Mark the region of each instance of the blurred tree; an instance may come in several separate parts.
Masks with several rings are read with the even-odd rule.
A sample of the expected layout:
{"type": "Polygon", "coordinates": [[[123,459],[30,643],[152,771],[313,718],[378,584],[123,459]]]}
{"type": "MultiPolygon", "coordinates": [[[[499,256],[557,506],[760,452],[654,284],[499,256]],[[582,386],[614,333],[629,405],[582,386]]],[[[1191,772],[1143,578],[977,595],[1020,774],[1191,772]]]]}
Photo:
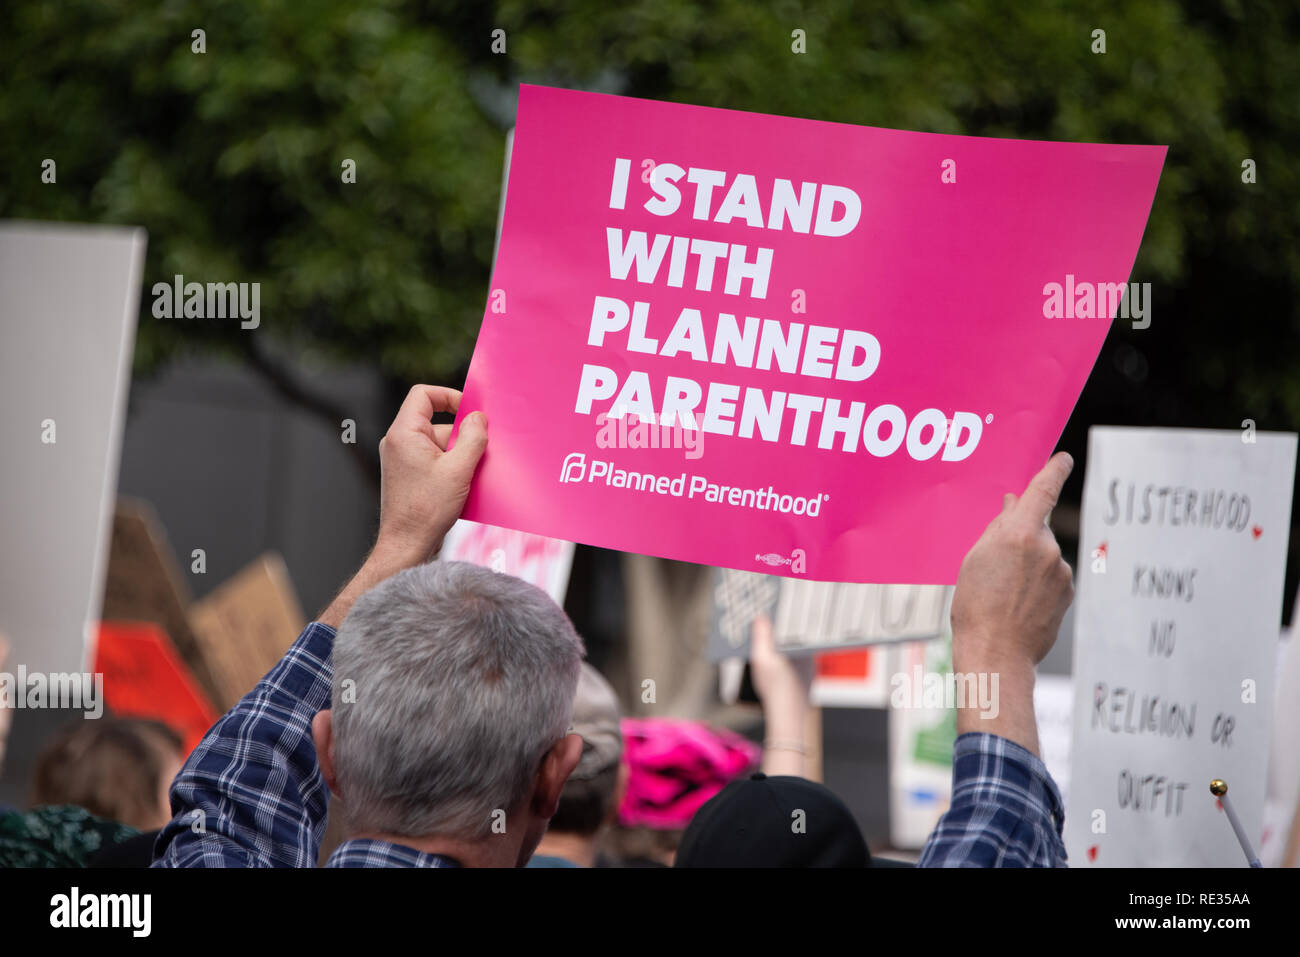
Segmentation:
{"type": "Polygon", "coordinates": [[[136,362],[143,373],[182,348],[233,350],[309,407],[332,415],[328,397],[305,392],[275,360],[271,340],[298,352],[374,360],[393,380],[454,380],[463,373],[481,317],[489,276],[505,129],[520,80],[842,122],[985,136],[1170,144],[1169,156],[1133,278],[1153,284],[1153,325],[1142,332],[1117,323],[1066,435],[1066,447],[1082,448],[1082,430],[1095,421],[1235,427],[1246,417],[1264,428],[1300,427],[1300,378],[1294,374],[1300,317],[1300,178],[1294,158],[1300,148],[1300,14],[1294,4],[1147,2],[1007,4],[993,0],[776,2],[659,0],[503,0],[497,3],[312,0],[233,0],[210,6],[175,0],[152,6],[118,0],[10,1],[0,8],[0,215],[143,224],[151,235],[136,362]],[[147,288],[178,273],[204,280],[261,281],[263,320],[256,334],[228,324],[153,318],[147,288]],[[41,161],[58,162],[58,186],[40,183],[41,161]],[[1241,163],[1255,160],[1258,182],[1242,183],[1241,163]],[[342,182],[343,160],[356,161],[356,184],[342,182]],[[191,52],[195,29],[206,31],[206,53],[191,52]],[[792,52],[794,30],[804,30],[806,53],[792,52]],[[496,29],[505,30],[506,53],[492,52],[496,29]],[[1093,52],[1097,29],[1105,30],[1105,53],[1093,52]]]}
{"type": "MultiPolygon", "coordinates": [[[[453,379],[471,353],[481,313],[492,249],[504,135],[464,93],[465,61],[461,39],[421,19],[418,6],[389,0],[358,5],[340,0],[140,4],[118,0],[73,0],[58,4],[19,2],[0,5],[0,130],[0,215],[135,224],[148,227],[150,239],[136,350],[136,371],[147,372],[180,350],[218,349],[240,355],[290,397],[338,422],[345,414],[298,382],[271,344],[332,357],[374,360],[387,375],[404,381],[453,379]],[[238,322],[154,318],[149,288],[178,274],[196,281],[261,282],[262,322],[256,331],[241,331],[238,322]],[[57,162],[57,185],[42,184],[38,172],[47,156],[57,162]],[[202,29],[206,53],[193,52],[192,31],[202,29]],[[355,183],[344,182],[344,161],[355,162],[355,183]]],[[[351,447],[372,460],[374,444],[366,440],[351,447]]]]}

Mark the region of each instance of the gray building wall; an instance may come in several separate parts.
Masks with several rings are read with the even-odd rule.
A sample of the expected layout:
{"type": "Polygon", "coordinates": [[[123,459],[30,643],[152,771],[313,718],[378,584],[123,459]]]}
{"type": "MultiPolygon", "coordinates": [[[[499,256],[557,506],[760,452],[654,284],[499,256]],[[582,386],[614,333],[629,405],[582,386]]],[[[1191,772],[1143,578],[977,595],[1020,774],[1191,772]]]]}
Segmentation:
{"type": "MultiPolygon", "coordinates": [[[[231,363],[208,359],[176,363],[156,378],[133,384],[123,449],[118,494],[147,500],[157,510],[196,599],[206,595],[267,549],[282,553],[304,611],[309,617],[321,609],[355,569],[372,543],[378,515],[378,489],[368,482],[341,440],[342,427],[299,409],[281,397],[257,374],[231,363]],[[206,550],[207,574],[191,574],[190,554],[195,547],[206,550]]],[[[388,419],[379,377],[365,369],[304,368],[296,373],[309,389],[325,394],[358,422],[358,442],[377,442],[388,419]]]]}

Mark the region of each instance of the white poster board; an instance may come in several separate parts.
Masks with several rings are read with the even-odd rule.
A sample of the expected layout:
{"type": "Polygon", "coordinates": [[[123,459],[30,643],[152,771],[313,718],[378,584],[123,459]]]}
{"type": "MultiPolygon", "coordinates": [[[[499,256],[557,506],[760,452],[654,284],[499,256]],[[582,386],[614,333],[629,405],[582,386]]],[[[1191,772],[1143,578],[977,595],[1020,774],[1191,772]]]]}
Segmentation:
{"type": "Polygon", "coordinates": [[[1095,428],[1091,429],[1082,508],[1079,569],[1076,577],[1075,708],[1065,839],[1072,866],[1246,866],[1246,858],[1208,786],[1220,777],[1257,852],[1260,839],[1296,447],[1296,435],[1190,430],[1095,428]]]}
{"type": "MultiPolygon", "coordinates": [[[[545,590],[556,603],[563,607],[574,553],[574,543],[515,530],[492,526],[461,519],[456,522],[446,536],[439,557],[444,560],[465,561],[518,577],[545,590]]],[[[499,247],[507,190],[514,133],[513,126],[506,135],[500,197],[493,253],[493,272],[499,247]]]]}
{"type": "Polygon", "coordinates": [[[734,657],[747,658],[754,619],[761,614],[772,622],[774,640],[779,650],[788,655],[806,655],[821,651],[836,651],[891,642],[932,640],[944,634],[953,587],[936,585],[887,585],[809,581],[722,568],[714,571],[714,606],[707,648],[709,660],[719,661],[734,657]]]}
{"type": "Polygon", "coordinates": [[[1069,676],[1038,673],[1036,677],[1034,691],[1034,707],[1039,743],[1039,755],[1057,786],[1063,801],[1068,802],[1070,778],[1070,750],[1072,742],[1074,701],[1074,684],[1069,676]]]}
{"type": "Polygon", "coordinates": [[[574,543],[516,530],[462,520],[457,521],[445,538],[439,558],[448,561],[465,561],[518,577],[544,590],[558,604],[563,608],[574,552],[574,543]]]}
{"type": "Polygon", "coordinates": [[[1297,821],[1297,808],[1300,804],[1300,696],[1283,690],[1300,688],[1300,642],[1296,614],[1293,609],[1291,633],[1280,642],[1276,688],[1282,689],[1276,696],[1270,749],[1264,825],[1259,852],[1264,867],[1295,866],[1300,863],[1286,860],[1287,845],[1297,821]]]}
{"type": "Polygon", "coordinates": [[[0,576],[0,629],[12,645],[8,671],[24,665],[28,673],[82,672],[91,658],[89,623],[99,620],[146,241],[142,229],[9,222],[0,224],[0,324],[4,338],[0,356],[0,449],[4,449],[3,493],[0,497],[0,544],[5,552],[4,574],[0,576]]]}

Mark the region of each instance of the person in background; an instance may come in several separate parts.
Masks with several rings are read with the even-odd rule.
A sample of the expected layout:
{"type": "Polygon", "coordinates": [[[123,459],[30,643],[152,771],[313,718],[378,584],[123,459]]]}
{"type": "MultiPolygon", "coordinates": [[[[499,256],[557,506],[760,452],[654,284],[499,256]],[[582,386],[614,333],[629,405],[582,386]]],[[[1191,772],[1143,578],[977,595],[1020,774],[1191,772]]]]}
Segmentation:
{"type": "Polygon", "coordinates": [[[789,657],[779,651],[776,645],[770,620],[761,614],[753,623],[749,662],[755,692],[762,706],[764,722],[763,762],[762,771],[767,776],[804,776],[806,772],[806,725],[810,708],[810,690],[815,668],[815,656],[789,657]]]}
{"type": "Polygon", "coordinates": [[[609,845],[617,866],[652,867],[672,867],[683,832],[698,810],[738,776],[754,768],[759,758],[758,749],[748,740],[728,730],[712,728],[700,722],[660,718],[626,718],[622,724],[625,760],[629,768],[627,792],[620,809],[618,827],[611,831],[609,845]]]}
{"type": "Polygon", "coordinates": [[[10,810],[0,812],[0,867],[96,867],[101,860],[117,866],[148,866],[153,830],[168,820],[167,787],[182,763],[181,737],[160,722],[106,716],[96,719],[84,719],[60,731],[44,749],[37,762],[31,794],[32,808],[26,811],[10,810]]]}
{"type": "Polygon", "coordinates": [[[170,818],[167,792],[184,759],[182,739],[170,728],[159,721],[105,716],[97,719],[84,719],[63,729],[46,745],[36,763],[31,792],[32,806],[76,805],[101,818],[115,821],[141,831],[159,830],[170,818]]]}
{"type": "Polygon", "coordinates": [[[583,739],[582,756],[564,787],[557,810],[536,852],[528,863],[528,867],[596,867],[601,838],[615,818],[627,785],[627,767],[622,761],[623,751],[619,704],[614,690],[599,672],[589,664],[583,663],[574,704],[572,731],[583,739]]]}
{"type": "MultiPolygon", "coordinates": [[[[1040,757],[1033,705],[1034,669],[1052,647],[1073,596],[1072,574],[1047,523],[1074,462],[1060,452],[1031,480],[1023,496],[1005,495],[1002,509],[962,560],[951,611],[954,670],[960,674],[999,674],[997,713],[974,701],[958,702],[951,803],[927,841],[918,865],[924,867],[1063,867],[1067,860],[1062,835],[1064,813],[1059,793],[1040,757]]],[[[767,722],[764,767],[765,774],[727,789],[700,811],[682,839],[679,867],[762,866],[780,867],[861,866],[861,835],[846,808],[831,792],[804,780],[804,717],[807,707],[807,676],[776,651],[766,620],[755,622],[752,670],[767,722]],[[803,811],[803,833],[792,830],[792,815],[803,811]]]]}
{"type": "Polygon", "coordinates": [[[839,867],[858,868],[871,866],[871,856],[854,816],[841,799],[822,784],[806,779],[806,726],[814,661],[811,656],[791,658],[777,650],[769,619],[761,615],[754,621],[749,661],[755,689],[763,708],[765,730],[762,771],[731,783],[695,815],[684,833],[674,866],[680,868],[719,867],[839,867]]]}

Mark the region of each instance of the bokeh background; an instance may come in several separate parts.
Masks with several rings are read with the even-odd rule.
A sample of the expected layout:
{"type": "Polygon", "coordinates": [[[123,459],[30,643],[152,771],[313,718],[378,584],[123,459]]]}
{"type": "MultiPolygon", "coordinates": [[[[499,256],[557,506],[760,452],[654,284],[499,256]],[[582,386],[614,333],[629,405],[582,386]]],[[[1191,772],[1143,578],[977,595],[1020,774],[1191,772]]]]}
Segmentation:
{"type": "MultiPolygon", "coordinates": [[[[144,225],[149,241],[119,492],[152,502],[178,555],[205,548],[208,571],[187,581],[198,598],[267,550],[281,552],[307,615],[322,607],[362,557],[375,531],[379,438],[412,381],[462,384],[488,292],[505,146],[521,82],[908,130],[1033,139],[1168,144],[1168,158],[1131,281],[1152,283],[1151,326],[1143,331],[1117,320],[1060,443],[1083,463],[1089,425],[1110,424],[1296,430],[1300,423],[1300,5],[1293,2],[993,2],[676,0],[489,2],[394,0],[225,0],[221,3],[6,0],[0,13],[0,217],[144,225]],[[177,274],[203,281],[260,282],[262,325],[249,332],[236,323],[154,318],[148,288],[177,274]],[[42,183],[41,162],[56,159],[57,184],[42,183]],[[339,442],[342,420],[356,421],[357,442],[339,442]],[[356,183],[341,182],[343,160],[356,161],[356,183]],[[806,53],[792,53],[793,31],[805,31],[806,53]],[[193,52],[193,31],[204,30],[205,53],[193,52]],[[1255,182],[1243,182],[1244,161],[1254,161],[1255,182]]],[[[598,661],[616,669],[625,622],[626,569],[621,555],[579,547],[567,607],[598,661]]],[[[1053,521],[1067,556],[1075,557],[1081,467],[1053,521]]],[[[1286,594],[1297,591],[1297,540],[1293,529],[1286,594]]],[[[687,572],[663,570],[667,593],[687,572]]]]}

